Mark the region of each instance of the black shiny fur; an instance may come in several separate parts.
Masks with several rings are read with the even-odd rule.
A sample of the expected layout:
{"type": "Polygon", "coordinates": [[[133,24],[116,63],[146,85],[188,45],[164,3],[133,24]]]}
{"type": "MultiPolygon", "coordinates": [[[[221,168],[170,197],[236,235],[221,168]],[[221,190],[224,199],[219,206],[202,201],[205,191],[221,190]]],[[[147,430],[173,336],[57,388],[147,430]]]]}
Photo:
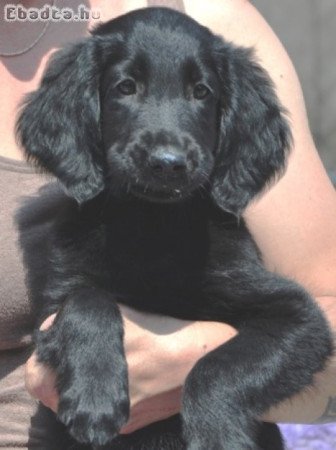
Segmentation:
{"type": "Polygon", "coordinates": [[[325,319],[307,292],[297,284],[265,270],[258,251],[242,220],[237,219],[248,203],[283,170],[291,141],[289,127],[268,75],[254,60],[252,51],[227,43],[185,15],[163,8],[150,8],[133,12],[102,25],[87,39],[57,53],[43,78],[40,88],[28,97],[18,120],[18,135],[29,158],[44,170],[57,176],[70,197],[58,211],[48,233],[46,259],[41,262],[42,254],[30,254],[45,269],[37,275],[30,266],[32,294],[42,319],[52,312],[59,310],[55,323],[48,331],[37,333],[36,343],[39,360],[50,365],[57,372],[57,386],[60,397],[58,418],[80,444],[71,444],[71,448],[147,449],[232,450],[283,449],[277,426],[262,424],[259,419],[266,410],[311,384],[315,373],[322,370],[332,351],[330,333],[325,319]],[[202,358],[194,367],[185,382],[181,415],[124,437],[118,437],[119,428],[127,421],[129,410],[127,369],[123,348],[123,328],[117,301],[138,309],[186,319],[223,321],[231,324],[240,331],[237,336],[202,358]]]}

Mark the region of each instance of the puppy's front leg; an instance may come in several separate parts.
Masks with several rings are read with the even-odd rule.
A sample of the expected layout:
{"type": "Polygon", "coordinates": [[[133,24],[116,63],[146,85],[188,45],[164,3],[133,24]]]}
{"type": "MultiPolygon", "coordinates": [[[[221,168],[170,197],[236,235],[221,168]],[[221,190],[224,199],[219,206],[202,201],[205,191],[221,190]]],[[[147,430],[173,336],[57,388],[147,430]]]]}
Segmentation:
{"type": "Polygon", "coordinates": [[[55,370],[57,375],[57,387],[60,398],[58,412],[58,417],[67,427],[69,432],[78,442],[95,446],[101,446],[110,442],[117,434],[122,425],[126,423],[129,413],[128,382],[127,369],[123,347],[123,330],[122,321],[118,307],[110,294],[102,290],[91,288],[84,288],[71,295],[64,304],[58,314],[52,327],[48,331],[38,332],[36,340],[37,348],[37,354],[39,361],[47,364],[55,370]]]}
{"type": "Polygon", "coordinates": [[[184,431],[188,450],[274,450],[283,448],[278,434],[274,432],[273,445],[260,444],[260,417],[271,407],[292,396],[313,383],[314,374],[322,370],[333,351],[331,336],[326,320],[311,298],[303,289],[291,282],[262,270],[258,272],[254,268],[254,280],[248,273],[227,277],[208,288],[208,298],[213,299],[204,305],[210,313],[211,305],[214,305],[213,316],[227,318],[238,330],[238,335],[199,360],[187,378],[184,389],[182,415],[184,431]]]}

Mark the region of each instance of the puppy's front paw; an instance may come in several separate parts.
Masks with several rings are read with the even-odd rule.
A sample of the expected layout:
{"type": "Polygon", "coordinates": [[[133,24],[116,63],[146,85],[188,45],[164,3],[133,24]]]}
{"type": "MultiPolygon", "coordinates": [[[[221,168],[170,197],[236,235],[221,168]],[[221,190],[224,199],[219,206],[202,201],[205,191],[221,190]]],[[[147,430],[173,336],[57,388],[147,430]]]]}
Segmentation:
{"type": "Polygon", "coordinates": [[[110,391],[101,385],[98,380],[92,380],[85,387],[79,382],[74,383],[71,388],[66,391],[61,395],[59,404],[58,415],[59,420],[65,424],[70,434],[79,442],[83,444],[88,444],[92,446],[103,446],[111,442],[118,434],[121,427],[127,422],[129,414],[129,400],[127,392],[121,384],[117,390],[118,383],[113,379],[109,382],[110,391]]]}
{"type": "Polygon", "coordinates": [[[67,426],[68,431],[79,443],[91,446],[103,446],[110,443],[118,434],[121,427],[127,422],[129,414],[128,381],[126,361],[118,346],[111,352],[115,356],[110,358],[108,352],[101,351],[100,342],[89,339],[83,350],[77,341],[79,332],[71,340],[67,339],[67,345],[62,344],[62,339],[66,334],[63,329],[58,323],[46,331],[36,333],[37,354],[40,361],[49,365],[54,369],[57,375],[57,389],[59,394],[58,417],[61,422],[67,426]]]}
{"type": "Polygon", "coordinates": [[[254,440],[254,430],[256,423],[240,408],[239,397],[235,395],[234,385],[228,385],[228,379],[220,376],[222,369],[222,363],[220,359],[216,360],[211,359],[211,353],[198,361],[188,376],[184,387],[182,415],[184,437],[187,444],[187,450],[259,450],[254,440]]]}
{"type": "Polygon", "coordinates": [[[38,354],[41,360],[51,365],[57,376],[57,388],[59,395],[58,418],[66,425],[69,432],[79,443],[95,447],[109,444],[118,433],[120,429],[127,421],[129,414],[128,381],[127,366],[123,346],[123,331],[122,320],[118,308],[109,294],[98,289],[81,289],[68,299],[61,308],[52,326],[45,332],[38,334],[37,346],[38,354]]]}

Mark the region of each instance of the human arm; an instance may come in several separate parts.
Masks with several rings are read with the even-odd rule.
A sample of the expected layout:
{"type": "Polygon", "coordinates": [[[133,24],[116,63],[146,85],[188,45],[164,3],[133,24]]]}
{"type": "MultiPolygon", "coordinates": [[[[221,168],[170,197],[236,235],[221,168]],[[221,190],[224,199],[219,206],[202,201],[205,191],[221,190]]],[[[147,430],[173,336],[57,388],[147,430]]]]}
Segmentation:
{"type": "MultiPolygon", "coordinates": [[[[202,10],[200,1],[195,3],[195,13],[200,17],[202,13],[210,28],[238,45],[254,47],[259,61],[268,72],[273,80],[280,101],[288,112],[293,136],[293,143],[285,174],[279,181],[248,206],[243,215],[262,253],[266,267],[299,282],[311,293],[326,315],[332,330],[336,331],[336,193],[321,162],[310,131],[302,92],[296,72],[285,50],[267,23],[250,3],[244,0],[228,0],[224,2],[212,2],[210,7],[202,10]]],[[[268,417],[271,421],[296,422],[307,423],[326,419],[327,409],[336,404],[336,359],[333,359],[323,374],[318,375],[316,385],[296,397],[273,409],[268,417]]]]}
{"type": "MultiPolygon", "coordinates": [[[[125,351],[129,368],[131,408],[131,417],[123,432],[131,432],[148,424],[169,417],[179,411],[183,383],[192,366],[207,352],[233,337],[237,332],[229,325],[212,322],[191,322],[140,313],[121,305],[125,328],[125,351]]],[[[263,419],[272,422],[319,423],[335,420],[336,388],[336,362],[334,358],[325,371],[317,376],[315,385],[289,400],[272,409],[263,419]]],[[[26,385],[31,394],[53,410],[57,412],[58,396],[55,387],[55,376],[49,368],[38,363],[34,353],[26,365],[26,385]]],[[[336,303],[333,298],[323,297],[319,302],[330,322],[333,329],[336,329],[336,303]]],[[[52,322],[52,316],[42,325],[47,328],[52,322]]]]}

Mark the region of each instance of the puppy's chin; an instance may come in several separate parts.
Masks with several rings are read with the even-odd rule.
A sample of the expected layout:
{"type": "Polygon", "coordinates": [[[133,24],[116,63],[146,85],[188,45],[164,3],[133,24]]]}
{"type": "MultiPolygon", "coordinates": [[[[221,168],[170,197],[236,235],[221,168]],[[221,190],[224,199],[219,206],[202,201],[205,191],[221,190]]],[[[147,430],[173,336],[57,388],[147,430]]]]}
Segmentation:
{"type": "Polygon", "coordinates": [[[191,196],[195,189],[174,189],[163,191],[155,190],[150,188],[146,188],[138,186],[131,188],[130,192],[137,198],[151,202],[158,203],[174,203],[179,202],[185,200],[191,196]]]}

